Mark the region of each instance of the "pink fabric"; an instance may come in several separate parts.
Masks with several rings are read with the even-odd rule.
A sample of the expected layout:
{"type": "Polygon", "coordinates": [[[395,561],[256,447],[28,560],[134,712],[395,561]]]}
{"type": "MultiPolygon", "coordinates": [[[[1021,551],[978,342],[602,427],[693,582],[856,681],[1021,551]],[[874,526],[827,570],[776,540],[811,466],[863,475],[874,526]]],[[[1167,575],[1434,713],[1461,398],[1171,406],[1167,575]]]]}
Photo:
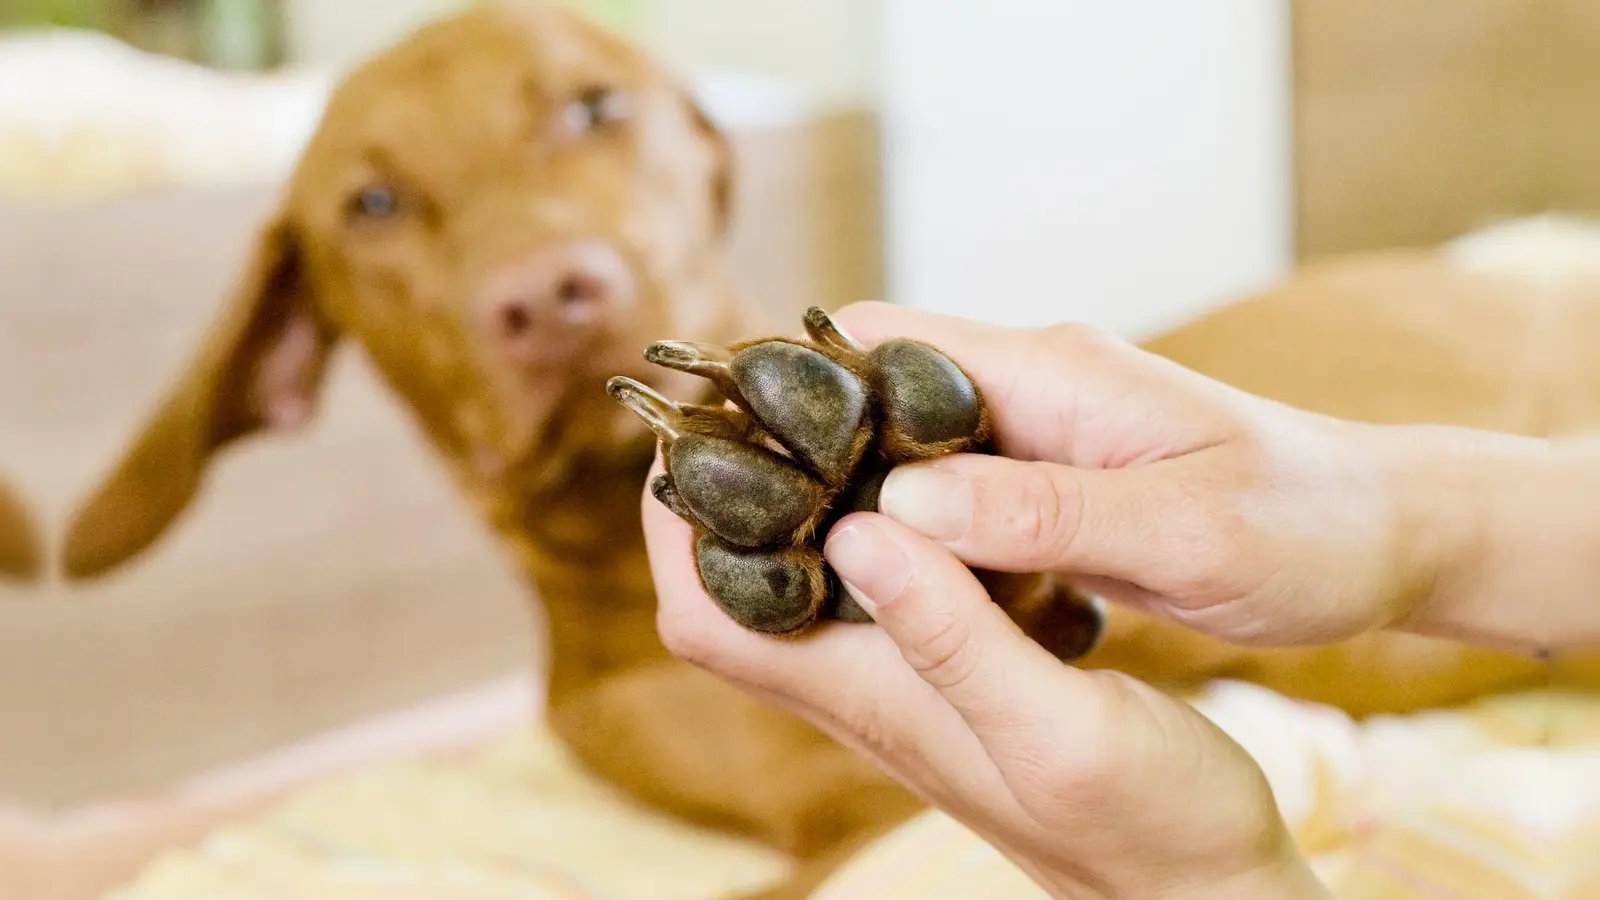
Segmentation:
{"type": "Polygon", "coordinates": [[[522,726],[541,710],[542,691],[533,679],[521,674],[409,710],[354,725],[237,765],[196,775],[156,794],[124,798],[53,814],[0,805],[0,896],[47,900],[91,900],[131,877],[159,852],[196,840],[220,825],[243,820],[313,780],[385,759],[453,754],[464,751],[522,726]]]}

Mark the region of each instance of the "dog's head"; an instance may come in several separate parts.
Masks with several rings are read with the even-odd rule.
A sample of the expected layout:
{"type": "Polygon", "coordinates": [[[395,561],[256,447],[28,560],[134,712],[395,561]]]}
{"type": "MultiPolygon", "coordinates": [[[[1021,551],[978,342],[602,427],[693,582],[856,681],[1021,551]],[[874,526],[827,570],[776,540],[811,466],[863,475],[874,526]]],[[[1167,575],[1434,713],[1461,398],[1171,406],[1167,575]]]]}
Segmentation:
{"type": "Polygon", "coordinates": [[[293,175],[278,214],[264,229],[244,276],[192,363],[110,476],[77,514],[65,541],[63,567],[69,578],[100,575],[149,547],[193,499],[209,461],[224,447],[256,432],[297,427],[313,413],[328,356],[343,340],[359,345],[437,447],[467,479],[539,481],[578,453],[636,433],[602,389],[606,378],[619,372],[659,381],[641,361],[641,348],[662,334],[712,335],[735,313],[723,279],[720,239],[729,215],[730,150],[724,137],[689,96],[639,50],[559,7],[536,2],[492,3],[426,27],[352,73],[335,92],[293,175]]]}

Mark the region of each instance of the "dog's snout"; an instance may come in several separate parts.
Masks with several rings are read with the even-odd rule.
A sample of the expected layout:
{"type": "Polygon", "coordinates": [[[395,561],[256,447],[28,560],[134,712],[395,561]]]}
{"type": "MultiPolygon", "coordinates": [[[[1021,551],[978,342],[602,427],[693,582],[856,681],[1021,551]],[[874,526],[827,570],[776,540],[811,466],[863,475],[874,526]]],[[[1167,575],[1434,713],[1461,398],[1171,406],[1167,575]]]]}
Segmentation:
{"type": "Polygon", "coordinates": [[[627,265],[615,247],[599,242],[554,245],[502,265],[489,274],[477,299],[477,316],[483,338],[508,361],[523,364],[563,362],[581,349],[581,343],[603,317],[633,304],[634,285],[627,265]]]}

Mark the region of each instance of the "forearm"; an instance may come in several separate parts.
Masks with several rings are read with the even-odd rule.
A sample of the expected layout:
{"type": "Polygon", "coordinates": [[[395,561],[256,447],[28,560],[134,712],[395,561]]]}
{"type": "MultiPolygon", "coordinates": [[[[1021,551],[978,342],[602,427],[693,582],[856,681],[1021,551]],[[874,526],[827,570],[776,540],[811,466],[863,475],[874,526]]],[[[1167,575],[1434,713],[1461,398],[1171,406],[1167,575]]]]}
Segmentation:
{"type": "Polygon", "coordinates": [[[1399,628],[1525,653],[1559,652],[1600,646],[1600,438],[1530,439],[1459,429],[1431,428],[1411,430],[1421,437],[1400,454],[1407,511],[1402,539],[1425,549],[1432,577],[1399,628]]]}

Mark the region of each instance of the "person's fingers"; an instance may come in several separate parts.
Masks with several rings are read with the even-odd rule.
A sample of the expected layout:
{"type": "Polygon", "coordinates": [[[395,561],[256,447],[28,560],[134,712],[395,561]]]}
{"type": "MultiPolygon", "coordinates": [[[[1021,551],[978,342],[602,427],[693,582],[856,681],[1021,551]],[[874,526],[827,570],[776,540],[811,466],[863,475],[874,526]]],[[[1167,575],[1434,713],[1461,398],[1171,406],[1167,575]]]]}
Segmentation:
{"type": "Polygon", "coordinates": [[[747,692],[793,711],[804,710],[814,723],[821,714],[884,745],[897,741],[907,726],[890,721],[896,717],[879,707],[880,697],[892,697],[887,703],[911,703],[911,699],[894,694],[908,685],[922,687],[915,679],[893,680],[904,667],[898,650],[877,627],[823,623],[800,637],[774,637],[747,630],[728,617],[706,593],[694,567],[692,529],[645,490],[641,510],[652,577],[656,588],[658,634],[674,656],[731,682],[747,692]],[[854,687],[864,681],[881,685],[881,692],[865,692],[854,687]]]}
{"type": "Polygon", "coordinates": [[[989,797],[1002,804],[1004,781],[960,715],[905,666],[900,650],[878,627],[821,625],[814,635],[801,639],[779,639],[749,632],[728,618],[704,591],[693,568],[692,530],[645,491],[641,510],[658,601],[658,626],[662,639],[674,655],[718,676],[760,701],[797,715],[946,807],[965,802],[961,797],[989,797]]]}
{"type": "MultiPolygon", "coordinates": [[[[834,314],[841,328],[868,347],[893,338],[908,338],[935,346],[955,360],[973,379],[990,407],[1005,414],[997,416],[998,440],[1013,454],[1028,456],[1070,449],[1071,437],[1060,427],[1074,418],[1052,416],[1035,393],[1041,381],[1055,392],[1050,404],[1058,408],[1071,407],[1073,380],[1060,370],[1075,363],[1072,353],[1045,353],[1040,332],[1008,328],[881,302],[852,304],[834,314]]],[[[1062,345],[1081,336],[1087,341],[1088,330],[1060,325],[1055,343],[1062,345]]]]}
{"type": "Polygon", "coordinates": [[[831,533],[826,546],[827,558],[848,591],[887,633],[916,673],[956,710],[986,745],[991,737],[1034,727],[1037,723],[1054,719],[1074,704],[1071,688],[1074,673],[1028,638],[987,595],[978,579],[951,552],[881,515],[862,513],[845,518],[831,533]]]}
{"type": "Polygon", "coordinates": [[[1228,538],[1219,527],[1221,502],[1211,502],[1202,476],[1176,461],[1118,470],[1081,469],[1045,462],[1025,462],[983,455],[958,455],[933,462],[898,467],[887,477],[879,497],[880,512],[952,550],[964,563],[981,568],[1017,572],[1048,571],[1125,581],[1162,592],[1202,586],[1215,572],[1214,562],[1230,558],[1228,538]]]}
{"type": "Polygon", "coordinates": [[[1117,467],[1165,455],[1177,455],[1221,438],[1228,424],[1216,415],[1217,401],[1238,397],[1234,390],[1095,328],[1074,322],[1029,329],[1004,327],[891,304],[863,303],[845,307],[833,316],[843,329],[868,346],[893,338],[906,338],[930,344],[950,356],[972,377],[993,412],[997,439],[1002,454],[1022,459],[1044,459],[1088,467],[1117,467]]]}
{"type": "MultiPolygon", "coordinates": [[[[1026,333],[1020,330],[883,302],[863,302],[849,305],[833,314],[833,319],[851,336],[869,346],[897,337],[904,337],[927,342],[957,357],[985,358],[1026,333]]],[[[988,386],[998,389],[1005,385],[997,380],[988,386]]]]}

